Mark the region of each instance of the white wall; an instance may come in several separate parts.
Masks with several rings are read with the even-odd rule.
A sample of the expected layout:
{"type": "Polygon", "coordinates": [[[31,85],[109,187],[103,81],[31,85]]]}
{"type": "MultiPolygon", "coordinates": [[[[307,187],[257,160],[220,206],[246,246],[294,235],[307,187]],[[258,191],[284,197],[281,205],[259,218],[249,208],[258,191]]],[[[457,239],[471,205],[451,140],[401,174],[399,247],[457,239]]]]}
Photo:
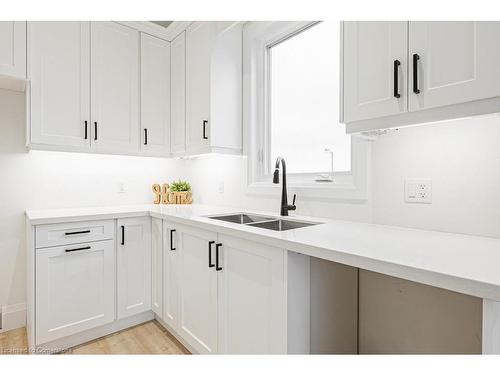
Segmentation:
{"type": "Polygon", "coordinates": [[[392,132],[379,138],[372,146],[372,189],[373,221],[377,223],[470,234],[500,237],[500,117],[496,115],[476,118],[452,121],[444,123],[407,128],[392,132]],[[409,204],[404,202],[404,178],[432,178],[433,204],[409,204]]]}
{"type": "Polygon", "coordinates": [[[152,200],[151,183],[169,181],[176,177],[175,168],[179,163],[173,160],[152,158],[37,151],[27,153],[25,147],[25,105],[24,94],[0,90],[0,306],[10,306],[25,302],[25,228],[24,213],[25,209],[74,207],[81,206],[111,205],[148,203],[152,200]],[[120,183],[125,183],[126,193],[118,193],[120,183]]]}
{"type": "MultiPolygon", "coordinates": [[[[357,203],[337,201],[311,200],[297,195],[297,214],[364,221],[434,230],[500,237],[500,116],[494,115],[480,118],[457,120],[444,123],[405,128],[388,132],[372,143],[370,188],[371,194],[369,201],[357,203]],[[410,204],[404,202],[404,178],[432,178],[433,204],[410,204]]],[[[194,195],[197,202],[267,210],[279,212],[280,195],[269,197],[259,197],[246,194],[246,158],[221,155],[211,155],[185,161],[185,177],[193,181],[194,195]],[[219,182],[224,182],[224,193],[218,193],[219,182]]]]}
{"type": "MultiPolygon", "coordinates": [[[[205,155],[195,159],[184,160],[185,177],[191,181],[193,186],[193,197],[197,203],[214,204],[251,209],[266,210],[279,214],[280,208],[280,198],[281,190],[277,188],[277,194],[272,196],[247,195],[247,157],[223,155],[205,155]],[[224,193],[218,192],[220,182],[224,182],[224,193]]],[[[370,221],[370,207],[368,202],[351,202],[331,200],[320,200],[306,199],[297,194],[297,210],[290,215],[318,216],[350,220],[365,221],[370,221]]],[[[289,187],[289,202],[292,198],[294,191],[289,187]]]]}

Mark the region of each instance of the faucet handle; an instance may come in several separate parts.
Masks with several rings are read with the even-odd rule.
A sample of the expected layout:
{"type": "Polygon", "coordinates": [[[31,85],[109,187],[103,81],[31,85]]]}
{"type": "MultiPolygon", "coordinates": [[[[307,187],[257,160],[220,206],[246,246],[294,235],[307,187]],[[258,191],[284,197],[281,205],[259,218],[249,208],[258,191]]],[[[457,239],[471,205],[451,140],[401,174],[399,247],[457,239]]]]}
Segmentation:
{"type": "Polygon", "coordinates": [[[296,198],[296,194],[294,194],[292,204],[290,205],[288,205],[288,210],[292,211],[295,210],[296,210],[295,202],[296,198]]]}

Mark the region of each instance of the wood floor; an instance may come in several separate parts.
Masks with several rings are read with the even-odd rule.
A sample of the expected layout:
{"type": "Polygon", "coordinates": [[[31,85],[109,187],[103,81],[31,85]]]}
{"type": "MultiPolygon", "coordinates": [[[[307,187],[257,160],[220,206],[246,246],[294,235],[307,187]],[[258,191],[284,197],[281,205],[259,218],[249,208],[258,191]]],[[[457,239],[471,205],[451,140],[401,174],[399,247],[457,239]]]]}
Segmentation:
{"type": "MultiPolygon", "coordinates": [[[[63,354],[190,354],[188,350],[156,321],[151,321],[113,334],[112,334],[67,350],[63,354]]],[[[0,354],[27,354],[27,340],[25,327],[0,334],[0,354]]]]}

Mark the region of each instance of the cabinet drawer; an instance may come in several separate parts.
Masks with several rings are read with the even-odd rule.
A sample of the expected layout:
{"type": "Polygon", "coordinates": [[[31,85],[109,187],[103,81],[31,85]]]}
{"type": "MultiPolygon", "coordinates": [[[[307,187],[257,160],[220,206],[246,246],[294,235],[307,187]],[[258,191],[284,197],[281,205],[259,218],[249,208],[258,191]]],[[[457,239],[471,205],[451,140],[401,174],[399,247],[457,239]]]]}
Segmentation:
{"type": "Polygon", "coordinates": [[[36,227],[36,248],[40,248],[78,243],[114,239],[114,229],[113,220],[105,220],[103,221],[92,221],[54,224],[44,225],[40,225],[36,227]]]}

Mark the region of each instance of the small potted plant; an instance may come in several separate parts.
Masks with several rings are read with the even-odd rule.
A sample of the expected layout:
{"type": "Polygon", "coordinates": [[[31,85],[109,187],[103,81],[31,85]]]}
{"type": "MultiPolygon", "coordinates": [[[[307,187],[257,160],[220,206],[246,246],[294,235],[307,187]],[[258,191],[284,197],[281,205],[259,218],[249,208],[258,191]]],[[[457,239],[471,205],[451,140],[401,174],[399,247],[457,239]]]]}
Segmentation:
{"type": "Polygon", "coordinates": [[[169,187],[169,203],[174,204],[191,204],[192,200],[191,185],[186,181],[179,180],[171,183],[169,187]]]}

